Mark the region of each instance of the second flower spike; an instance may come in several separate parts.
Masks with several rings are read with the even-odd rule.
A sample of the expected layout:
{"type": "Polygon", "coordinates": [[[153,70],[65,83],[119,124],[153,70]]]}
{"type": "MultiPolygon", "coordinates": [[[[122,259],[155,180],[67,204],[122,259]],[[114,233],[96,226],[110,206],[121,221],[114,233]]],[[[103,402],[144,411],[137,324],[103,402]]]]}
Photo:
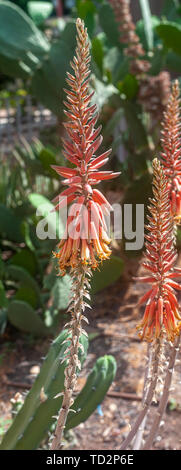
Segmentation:
{"type": "Polygon", "coordinates": [[[149,341],[159,337],[163,331],[166,331],[168,340],[174,341],[175,337],[179,332],[181,319],[179,311],[179,307],[177,298],[175,294],[175,290],[181,290],[181,285],[174,280],[181,277],[181,270],[175,267],[177,257],[177,253],[174,246],[174,221],[170,211],[170,207],[169,192],[167,188],[167,183],[161,166],[158,160],[154,158],[153,165],[153,198],[150,199],[150,206],[148,207],[150,214],[148,217],[149,223],[147,226],[146,243],[145,259],[142,265],[147,272],[147,276],[137,279],[152,286],[140,300],[139,305],[146,303],[143,319],[138,326],[141,331],[141,337],[149,341]]]}

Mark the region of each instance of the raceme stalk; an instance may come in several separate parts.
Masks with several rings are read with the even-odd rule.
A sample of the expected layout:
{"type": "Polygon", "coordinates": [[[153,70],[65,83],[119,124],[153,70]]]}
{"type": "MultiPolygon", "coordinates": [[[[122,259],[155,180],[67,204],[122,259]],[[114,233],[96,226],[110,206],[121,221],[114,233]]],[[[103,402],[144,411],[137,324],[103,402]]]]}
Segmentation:
{"type": "Polygon", "coordinates": [[[137,99],[145,111],[151,115],[153,122],[157,121],[161,119],[170,94],[170,75],[168,71],[163,70],[156,75],[150,75],[150,63],[146,57],[146,53],[137,34],[131,11],[130,0],[109,0],[112,7],[119,32],[119,39],[124,48],[123,51],[124,55],[129,59],[129,67],[130,73],[136,77],[139,87],[137,99]]]}
{"type": "Polygon", "coordinates": [[[101,181],[114,178],[120,174],[109,171],[103,171],[99,169],[107,163],[111,150],[106,151],[96,158],[95,153],[102,143],[101,126],[95,128],[98,117],[96,104],[91,105],[91,99],[94,93],[89,91],[90,61],[89,43],[87,31],[82,20],[78,18],[76,22],[77,34],[77,42],[76,53],[71,63],[72,73],[67,72],[67,82],[70,88],[65,90],[67,97],[65,104],[67,120],[64,124],[68,136],[63,140],[63,154],[71,164],[71,167],[53,166],[54,170],[60,175],[64,177],[62,184],[69,187],[54,199],[56,203],[55,210],[60,210],[69,204],[65,234],[58,246],[58,250],[55,254],[58,260],[60,275],[64,275],[69,269],[72,282],[72,295],[69,308],[71,315],[71,320],[68,324],[69,335],[65,358],[68,362],[65,371],[65,378],[63,400],[51,449],[59,449],[62,444],[63,432],[69,410],[73,403],[73,394],[76,382],[76,370],[81,367],[78,358],[78,353],[82,346],[79,341],[82,331],[82,320],[88,321],[83,314],[86,307],[90,307],[87,302],[90,298],[89,293],[92,270],[96,269],[102,260],[109,258],[111,253],[110,244],[105,217],[110,215],[111,206],[101,192],[94,187],[101,181]]]}
{"type": "Polygon", "coordinates": [[[146,73],[150,69],[150,65],[148,61],[143,58],[146,54],[141,43],[139,38],[136,32],[136,28],[132,17],[130,5],[130,0],[110,0],[110,3],[113,9],[115,18],[118,28],[120,35],[120,43],[124,44],[124,54],[131,59],[130,62],[130,72],[137,77],[139,77],[146,73]]]}
{"type": "Polygon", "coordinates": [[[167,181],[167,188],[169,192],[169,195],[171,207],[171,211],[175,219],[175,222],[178,223],[181,218],[181,133],[180,110],[180,97],[179,99],[180,92],[178,80],[175,81],[172,87],[172,92],[165,111],[161,130],[162,136],[161,142],[162,146],[161,161],[163,168],[167,181]]]}

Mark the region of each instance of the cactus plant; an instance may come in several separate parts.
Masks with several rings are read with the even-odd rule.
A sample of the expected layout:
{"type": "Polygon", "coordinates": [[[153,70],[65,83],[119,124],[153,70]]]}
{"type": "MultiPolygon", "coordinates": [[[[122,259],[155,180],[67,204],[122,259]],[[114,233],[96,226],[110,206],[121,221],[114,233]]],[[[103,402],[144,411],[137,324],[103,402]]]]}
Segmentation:
{"type": "MultiPolygon", "coordinates": [[[[21,300],[14,300],[8,305],[7,315],[8,319],[12,325],[21,330],[32,334],[36,336],[45,336],[50,334],[51,330],[47,327],[45,325],[34,309],[28,303],[21,300]]],[[[20,292],[22,296],[22,291],[20,291],[20,292]]]]}
{"type": "Polygon", "coordinates": [[[0,1],[0,70],[13,77],[30,78],[30,88],[35,97],[58,116],[62,116],[62,108],[60,104],[60,99],[63,100],[63,88],[65,84],[65,74],[69,63],[73,55],[75,32],[75,24],[71,21],[65,27],[60,39],[51,44],[43,33],[38,29],[30,18],[18,7],[9,2],[0,1]]]}
{"type": "MultiPolygon", "coordinates": [[[[37,449],[41,442],[54,423],[55,417],[58,412],[62,402],[62,396],[60,394],[63,389],[64,373],[66,362],[60,363],[60,357],[63,358],[64,353],[66,346],[64,342],[67,336],[67,330],[64,330],[52,344],[48,354],[44,362],[39,375],[35,381],[31,390],[28,394],[23,405],[5,436],[1,444],[0,449],[23,450],[37,449]]],[[[115,376],[116,370],[116,360],[111,356],[105,356],[98,359],[88,377],[85,385],[72,406],[76,413],[70,413],[67,421],[66,430],[71,429],[87,419],[102,401],[115,376]]],[[[80,355],[81,363],[85,360],[88,344],[88,339],[82,334],[81,341],[85,352],[80,355]]]]}
{"type": "Polygon", "coordinates": [[[32,19],[36,25],[41,27],[46,19],[49,18],[53,10],[53,3],[45,1],[44,2],[40,1],[28,1],[27,6],[27,10],[29,15],[32,19]]]}
{"type": "Polygon", "coordinates": [[[67,420],[65,429],[68,430],[78,425],[86,420],[93,412],[96,408],[101,403],[111,384],[114,379],[116,372],[116,361],[114,357],[105,355],[97,360],[91,372],[88,377],[85,385],[82,390],[77,397],[73,404],[72,409],[76,411],[76,413],[69,413],[67,420]]]}
{"type": "Polygon", "coordinates": [[[6,56],[10,58],[19,60],[20,58],[25,57],[26,53],[31,52],[34,56],[40,57],[44,55],[48,52],[49,48],[49,44],[46,38],[39,30],[34,24],[32,20],[18,7],[14,5],[8,1],[0,1],[0,47],[2,55],[6,56]]]}
{"type": "MultiPolygon", "coordinates": [[[[60,107],[60,102],[63,101],[63,89],[66,84],[65,78],[66,72],[69,67],[68,65],[73,55],[73,53],[68,41],[67,44],[63,39],[59,39],[59,40],[52,44],[48,53],[34,71],[32,78],[31,88],[34,95],[37,96],[40,101],[57,115],[61,115],[63,111],[61,105],[60,107]]],[[[71,25],[72,35],[74,30],[74,25],[71,25]]]]}
{"type": "MultiPolygon", "coordinates": [[[[53,342],[41,368],[41,370],[25,400],[23,406],[15,418],[12,425],[5,435],[0,447],[2,449],[29,449],[36,448],[46,432],[48,428],[52,423],[54,414],[56,414],[61,404],[61,397],[54,399],[55,396],[63,389],[64,379],[64,370],[66,365],[66,361],[62,362],[67,345],[63,343],[68,337],[68,330],[63,330],[57,338],[53,342]]],[[[84,334],[81,338],[81,343],[84,349],[84,353],[80,352],[80,359],[82,363],[85,359],[88,346],[88,341],[84,334]]]]}

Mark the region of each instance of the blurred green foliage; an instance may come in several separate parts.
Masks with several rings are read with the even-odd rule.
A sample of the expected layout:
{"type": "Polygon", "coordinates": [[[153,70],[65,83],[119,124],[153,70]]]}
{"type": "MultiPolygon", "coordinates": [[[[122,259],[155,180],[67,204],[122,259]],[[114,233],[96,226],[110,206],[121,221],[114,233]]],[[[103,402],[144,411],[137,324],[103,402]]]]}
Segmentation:
{"type": "MultiPolygon", "coordinates": [[[[53,269],[53,265],[50,263],[52,250],[55,244],[55,240],[48,239],[44,240],[39,240],[36,234],[36,225],[39,218],[36,214],[36,209],[41,202],[48,212],[54,207],[49,201],[58,185],[55,174],[53,179],[50,164],[56,163],[56,156],[53,150],[42,145],[37,139],[31,147],[23,138],[22,145],[16,148],[13,156],[9,157],[11,161],[4,160],[3,164],[0,169],[0,226],[1,264],[0,305],[2,309],[0,315],[0,322],[2,333],[8,320],[15,326],[24,331],[37,335],[49,334],[57,313],[68,306],[70,285],[69,276],[65,279],[57,277],[55,271],[56,287],[46,284],[46,278],[49,274],[46,269],[53,269]],[[65,289],[56,306],[51,317],[47,305],[51,301],[53,288],[55,297],[61,288],[61,282],[65,289]]],[[[63,231],[63,225],[59,234],[63,231]]]]}
{"type": "Polygon", "coordinates": [[[54,9],[53,2],[50,0],[45,0],[47,1],[41,0],[31,0],[33,1],[25,0],[10,0],[10,2],[18,6],[19,7],[28,14],[32,18],[36,25],[41,26],[44,22],[52,13],[54,9]]]}
{"type": "Polygon", "coordinates": [[[27,11],[29,15],[37,26],[41,26],[48,17],[49,19],[49,17],[53,11],[53,4],[52,2],[44,1],[28,1],[27,6],[27,11]]]}

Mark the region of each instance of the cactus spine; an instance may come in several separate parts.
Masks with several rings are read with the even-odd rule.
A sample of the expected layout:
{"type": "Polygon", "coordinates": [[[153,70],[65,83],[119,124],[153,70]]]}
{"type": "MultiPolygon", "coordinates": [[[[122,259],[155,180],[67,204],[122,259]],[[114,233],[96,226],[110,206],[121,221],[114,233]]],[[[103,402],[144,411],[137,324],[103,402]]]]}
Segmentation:
{"type": "Polygon", "coordinates": [[[116,361],[114,356],[106,356],[99,358],[96,362],[91,372],[88,377],[85,385],[77,397],[72,408],[77,413],[69,413],[66,425],[64,430],[68,430],[78,425],[86,420],[93,412],[96,408],[103,400],[109,388],[115,377],[116,371],[116,361]]]}

